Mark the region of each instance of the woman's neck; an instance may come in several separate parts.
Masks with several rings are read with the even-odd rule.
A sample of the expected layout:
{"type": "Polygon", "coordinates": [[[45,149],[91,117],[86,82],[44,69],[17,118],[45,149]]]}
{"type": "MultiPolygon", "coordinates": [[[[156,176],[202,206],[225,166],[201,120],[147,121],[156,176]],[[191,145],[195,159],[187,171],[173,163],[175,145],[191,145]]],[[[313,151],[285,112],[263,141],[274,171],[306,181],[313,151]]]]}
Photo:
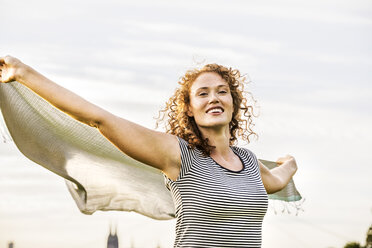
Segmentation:
{"type": "Polygon", "coordinates": [[[218,154],[218,155],[223,157],[225,156],[229,156],[232,152],[230,148],[230,135],[229,126],[218,129],[207,128],[203,128],[199,127],[199,129],[204,139],[208,137],[208,144],[215,147],[211,152],[211,156],[218,154]]]}

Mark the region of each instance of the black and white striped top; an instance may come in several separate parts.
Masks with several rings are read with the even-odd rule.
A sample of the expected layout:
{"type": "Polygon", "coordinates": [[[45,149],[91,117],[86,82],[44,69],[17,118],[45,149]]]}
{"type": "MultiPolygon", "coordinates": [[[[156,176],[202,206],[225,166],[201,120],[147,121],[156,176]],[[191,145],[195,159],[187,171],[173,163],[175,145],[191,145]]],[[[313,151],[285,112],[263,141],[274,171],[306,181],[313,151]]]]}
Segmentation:
{"type": "Polygon", "coordinates": [[[176,237],[174,247],[261,247],[261,236],[262,222],[267,209],[268,197],[261,180],[258,163],[254,154],[246,148],[231,147],[235,154],[239,156],[244,167],[241,171],[231,171],[221,166],[210,157],[204,156],[200,150],[190,148],[185,140],[178,138],[181,150],[181,170],[176,182],[166,177],[166,187],[171,191],[174,201],[177,221],[176,226],[176,237]]]}

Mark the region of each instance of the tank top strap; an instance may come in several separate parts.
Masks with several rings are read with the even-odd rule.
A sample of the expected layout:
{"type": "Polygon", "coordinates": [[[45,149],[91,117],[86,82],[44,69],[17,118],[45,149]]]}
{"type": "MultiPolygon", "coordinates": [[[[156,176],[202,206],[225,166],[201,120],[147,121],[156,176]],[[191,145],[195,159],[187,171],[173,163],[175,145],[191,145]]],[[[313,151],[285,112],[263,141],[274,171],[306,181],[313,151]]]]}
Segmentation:
{"type": "Polygon", "coordinates": [[[238,152],[241,157],[241,159],[245,162],[246,168],[249,171],[260,172],[259,167],[258,161],[256,156],[253,152],[246,148],[240,147],[233,147],[234,150],[238,152]]]}
{"type": "Polygon", "coordinates": [[[195,159],[198,155],[198,150],[196,149],[191,148],[188,142],[183,139],[179,137],[177,137],[179,141],[180,150],[181,158],[181,166],[180,173],[177,179],[178,180],[182,179],[190,170],[192,167],[193,163],[195,159]]]}

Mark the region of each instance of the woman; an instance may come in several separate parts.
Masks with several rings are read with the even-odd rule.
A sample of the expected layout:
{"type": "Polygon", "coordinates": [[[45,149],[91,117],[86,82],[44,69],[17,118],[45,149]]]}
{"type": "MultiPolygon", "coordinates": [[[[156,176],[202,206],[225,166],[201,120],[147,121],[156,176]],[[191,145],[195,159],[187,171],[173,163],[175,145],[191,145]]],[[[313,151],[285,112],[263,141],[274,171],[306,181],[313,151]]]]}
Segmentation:
{"type": "Polygon", "coordinates": [[[175,247],[260,247],[262,221],[267,209],[267,193],[273,193],[285,187],[297,169],[295,159],[289,155],[277,161],[282,165],[270,171],[258,161],[253,153],[249,150],[232,146],[239,135],[249,141],[249,136],[255,133],[250,129],[251,123],[252,107],[247,105],[243,95],[243,80],[237,70],[232,70],[219,65],[206,65],[201,69],[187,72],[180,82],[181,86],[169,100],[163,112],[165,117],[169,117],[167,125],[168,132],[164,133],[151,130],[116,116],[90,103],[73,93],[56,84],[15,58],[7,56],[0,59],[0,82],[5,83],[16,80],[29,88],[53,105],[77,120],[98,129],[104,136],[124,153],[137,160],[161,170],[166,177],[166,184],[173,196],[177,218],[175,247]]]}

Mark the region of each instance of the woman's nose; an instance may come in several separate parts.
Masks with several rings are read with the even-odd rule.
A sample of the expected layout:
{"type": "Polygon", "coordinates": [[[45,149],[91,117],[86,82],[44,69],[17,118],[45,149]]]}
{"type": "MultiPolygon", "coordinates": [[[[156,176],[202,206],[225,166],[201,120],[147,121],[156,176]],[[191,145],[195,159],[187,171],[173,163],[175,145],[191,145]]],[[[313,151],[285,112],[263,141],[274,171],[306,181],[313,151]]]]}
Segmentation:
{"type": "Polygon", "coordinates": [[[208,96],[210,96],[209,99],[209,103],[216,103],[217,102],[218,104],[219,100],[218,95],[216,93],[212,93],[208,96]]]}

